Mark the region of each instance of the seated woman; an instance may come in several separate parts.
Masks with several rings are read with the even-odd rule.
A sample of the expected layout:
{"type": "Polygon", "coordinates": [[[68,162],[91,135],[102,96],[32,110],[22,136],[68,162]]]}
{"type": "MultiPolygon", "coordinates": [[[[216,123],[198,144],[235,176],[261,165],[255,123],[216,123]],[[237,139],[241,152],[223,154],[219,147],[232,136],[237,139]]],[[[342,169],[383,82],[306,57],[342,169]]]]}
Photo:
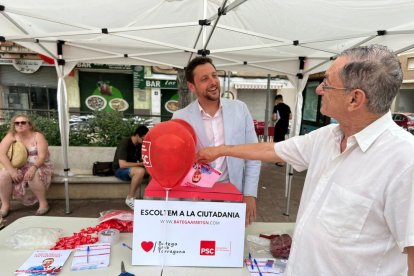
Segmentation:
{"type": "Polygon", "coordinates": [[[46,192],[50,185],[53,172],[53,166],[49,159],[48,143],[42,133],[34,127],[30,119],[27,115],[21,114],[13,117],[10,123],[10,129],[0,144],[0,161],[4,167],[0,171],[0,197],[1,203],[0,216],[3,217],[7,216],[10,210],[10,203],[11,197],[21,202],[25,205],[33,205],[39,201],[39,207],[35,215],[45,215],[49,210],[49,206],[46,197],[46,192]],[[26,164],[19,169],[13,167],[7,155],[10,145],[15,141],[23,142],[28,152],[28,158],[26,164]]]}

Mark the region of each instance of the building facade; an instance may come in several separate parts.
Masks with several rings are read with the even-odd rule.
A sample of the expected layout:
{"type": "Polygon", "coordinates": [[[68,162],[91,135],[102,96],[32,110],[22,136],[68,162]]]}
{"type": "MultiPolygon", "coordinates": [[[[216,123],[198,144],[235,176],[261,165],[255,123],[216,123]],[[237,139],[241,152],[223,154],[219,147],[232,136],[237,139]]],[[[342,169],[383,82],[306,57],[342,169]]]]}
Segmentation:
{"type": "MultiPolygon", "coordinates": [[[[69,110],[70,114],[84,114],[93,112],[94,110],[121,111],[127,116],[147,116],[153,119],[154,123],[170,119],[173,113],[179,107],[177,72],[171,68],[165,68],[153,66],[97,64],[89,63],[79,63],[66,79],[69,110]]],[[[37,113],[48,114],[57,111],[57,75],[54,65],[50,64],[37,54],[13,43],[6,42],[0,44],[0,123],[7,121],[13,115],[13,111],[18,112],[35,109],[37,113]]],[[[220,72],[222,88],[222,96],[231,99],[238,99],[246,103],[254,119],[258,121],[264,121],[270,118],[276,94],[282,94],[286,103],[293,109],[296,101],[295,88],[284,78],[273,78],[270,83],[270,92],[267,88],[267,78],[261,75],[249,76],[224,71],[220,72]]],[[[306,129],[301,132],[308,131],[328,123],[330,119],[323,116],[319,113],[320,99],[315,93],[316,87],[323,78],[323,74],[316,74],[311,76],[303,93],[303,124],[306,129]]],[[[398,95],[392,107],[392,111],[405,112],[414,112],[414,54],[401,56],[401,61],[404,71],[404,82],[398,95]]]]}

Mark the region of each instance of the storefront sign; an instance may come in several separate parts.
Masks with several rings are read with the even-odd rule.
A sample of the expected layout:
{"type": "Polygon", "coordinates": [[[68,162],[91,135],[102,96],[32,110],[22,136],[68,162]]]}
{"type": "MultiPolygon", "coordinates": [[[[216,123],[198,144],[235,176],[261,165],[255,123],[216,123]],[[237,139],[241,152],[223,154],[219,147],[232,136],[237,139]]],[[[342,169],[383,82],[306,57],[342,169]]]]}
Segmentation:
{"type": "Polygon", "coordinates": [[[144,75],[144,66],[134,66],[133,73],[133,82],[134,88],[145,89],[145,85],[144,80],[145,82],[144,75]]]}
{"type": "Polygon", "coordinates": [[[175,80],[164,80],[146,79],[145,82],[145,86],[148,87],[154,88],[169,89],[177,89],[177,81],[175,80]]]}
{"type": "Polygon", "coordinates": [[[95,69],[106,70],[120,70],[122,71],[129,70],[129,71],[133,69],[133,65],[117,64],[104,64],[86,63],[78,63],[76,67],[77,68],[95,69]]]}
{"type": "Polygon", "coordinates": [[[11,65],[13,64],[13,60],[11,59],[0,59],[0,65],[11,65]]]}
{"type": "Polygon", "coordinates": [[[13,61],[12,63],[15,69],[20,72],[22,73],[29,74],[36,72],[39,69],[43,62],[42,60],[35,60],[17,59],[13,59],[13,61]]]}
{"type": "Polygon", "coordinates": [[[132,265],[185,266],[228,267],[243,267],[243,262],[245,223],[245,203],[203,202],[187,201],[135,200],[132,260],[132,265]]]}

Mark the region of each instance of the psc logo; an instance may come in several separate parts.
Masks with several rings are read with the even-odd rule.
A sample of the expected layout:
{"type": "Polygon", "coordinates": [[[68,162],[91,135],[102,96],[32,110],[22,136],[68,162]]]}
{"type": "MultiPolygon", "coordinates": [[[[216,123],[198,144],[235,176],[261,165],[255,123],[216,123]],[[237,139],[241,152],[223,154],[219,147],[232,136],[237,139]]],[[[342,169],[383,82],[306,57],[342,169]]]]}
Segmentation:
{"type": "Polygon", "coordinates": [[[142,144],[142,159],[145,167],[152,167],[151,160],[150,156],[151,156],[150,152],[151,146],[151,142],[147,141],[143,141],[142,144]]]}
{"type": "Polygon", "coordinates": [[[203,256],[215,256],[216,241],[200,241],[200,255],[203,256]]]}

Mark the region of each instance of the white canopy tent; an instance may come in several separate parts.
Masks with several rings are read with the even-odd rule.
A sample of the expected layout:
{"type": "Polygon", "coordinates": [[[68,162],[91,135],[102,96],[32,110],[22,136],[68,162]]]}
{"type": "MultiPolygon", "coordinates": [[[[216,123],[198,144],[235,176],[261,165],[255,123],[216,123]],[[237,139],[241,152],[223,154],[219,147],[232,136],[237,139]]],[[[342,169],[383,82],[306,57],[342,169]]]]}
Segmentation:
{"type": "MultiPolygon", "coordinates": [[[[337,54],[350,47],[377,43],[386,45],[400,53],[414,48],[414,2],[410,0],[330,0],[292,0],[288,1],[274,0],[126,0],[119,1],[111,0],[66,1],[54,0],[0,0],[0,40],[13,41],[30,49],[55,59],[59,78],[58,99],[63,155],[67,176],[68,111],[64,78],[78,62],[87,62],[113,64],[130,64],[168,66],[183,68],[192,57],[198,54],[208,55],[213,58],[217,69],[234,71],[257,72],[274,75],[287,75],[297,91],[293,135],[298,135],[301,117],[302,91],[310,74],[324,71],[337,54]]],[[[68,192],[67,195],[67,212],[69,212],[68,192]]]]}

